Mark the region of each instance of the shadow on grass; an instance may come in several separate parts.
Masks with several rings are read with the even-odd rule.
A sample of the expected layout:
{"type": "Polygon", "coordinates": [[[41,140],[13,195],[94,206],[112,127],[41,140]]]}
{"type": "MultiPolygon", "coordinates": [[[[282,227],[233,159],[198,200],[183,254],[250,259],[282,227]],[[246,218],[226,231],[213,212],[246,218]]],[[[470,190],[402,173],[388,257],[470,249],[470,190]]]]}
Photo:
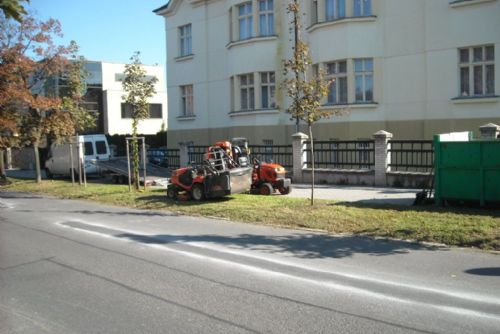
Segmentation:
{"type": "Polygon", "coordinates": [[[374,201],[341,202],[329,203],[328,206],[341,206],[365,209],[369,209],[392,210],[402,212],[415,212],[438,213],[444,213],[461,214],[482,216],[486,216],[496,218],[500,218],[500,207],[495,205],[482,208],[471,204],[450,206],[438,206],[433,204],[419,205],[401,205],[384,203],[378,200],[372,200],[374,201]]]}
{"type": "Polygon", "coordinates": [[[290,234],[275,236],[244,234],[233,236],[207,235],[146,235],[123,233],[113,236],[147,244],[179,244],[195,242],[223,245],[235,249],[241,249],[259,251],[267,253],[280,253],[291,254],[296,257],[307,259],[324,258],[340,258],[349,257],[355,254],[367,254],[375,256],[382,256],[398,254],[405,254],[415,250],[445,251],[446,248],[399,241],[393,241],[350,236],[331,236],[311,233],[303,234],[290,234]]]}
{"type": "Polygon", "coordinates": [[[146,205],[151,204],[164,203],[168,205],[172,205],[185,206],[187,207],[192,206],[197,206],[209,203],[220,203],[222,204],[229,201],[234,200],[234,198],[228,197],[217,198],[200,201],[188,200],[174,200],[170,199],[164,194],[162,195],[158,195],[142,196],[137,198],[137,201],[141,202],[146,205]]]}

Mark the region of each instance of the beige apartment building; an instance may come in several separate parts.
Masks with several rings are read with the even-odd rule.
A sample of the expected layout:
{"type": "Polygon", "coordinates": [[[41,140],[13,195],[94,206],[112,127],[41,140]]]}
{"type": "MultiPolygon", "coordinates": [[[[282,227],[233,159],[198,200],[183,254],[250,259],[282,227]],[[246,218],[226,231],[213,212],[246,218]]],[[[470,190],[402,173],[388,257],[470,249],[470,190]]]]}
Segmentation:
{"type": "MultiPolygon", "coordinates": [[[[430,139],[434,134],[453,131],[474,130],[486,123],[500,123],[500,0],[299,0],[304,11],[302,36],[309,44],[315,68],[323,68],[329,78],[335,79],[322,108],[345,108],[346,114],[319,121],[315,128],[315,139],[364,139],[381,129],[392,132],[397,139],[430,139]]],[[[283,79],[282,60],[291,57],[293,39],[290,30],[290,18],[286,11],[287,0],[170,0],[166,5],[153,11],[165,18],[167,53],[168,119],[168,142],[171,147],[182,141],[191,141],[195,144],[208,144],[221,139],[245,135],[254,144],[288,144],[296,130],[295,122],[286,111],[289,101],[280,86],[283,79]]]]}

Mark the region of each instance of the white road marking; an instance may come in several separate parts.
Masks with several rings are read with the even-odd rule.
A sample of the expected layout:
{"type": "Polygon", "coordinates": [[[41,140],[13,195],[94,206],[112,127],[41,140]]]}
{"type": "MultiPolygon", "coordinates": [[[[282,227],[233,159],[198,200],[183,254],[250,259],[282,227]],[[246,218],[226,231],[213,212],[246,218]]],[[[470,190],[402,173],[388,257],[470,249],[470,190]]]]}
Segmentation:
{"type": "MultiPolygon", "coordinates": [[[[498,315],[463,308],[439,305],[417,301],[409,299],[391,296],[385,294],[334,282],[317,280],[284,273],[263,268],[256,266],[244,264],[238,262],[204,255],[188,251],[174,249],[162,244],[142,244],[145,246],[156,249],[186,256],[194,259],[213,262],[228,266],[241,268],[241,269],[266,276],[271,276],[288,279],[341,291],[363,295],[379,299],[402,303],[429,307],[450,313],[475,317],[480,317],[500,321],[500,316],[498,315]]],[[[351,274],[320,270],[306,266],[299,265],[286,261],[281,261],[268,258],[262,256],[254,255],[193,242],[181,242],[173,241],[172,244],[183,245],[183,244],[202,249],[215,250],[222,253],[237,255],[277,264],[284,265],[313,272],[331,274],[361,281],[372,282],[392,286],[402,287],[418,291],[430,292],[447,296],[475,302],[479,302],[500,305],[499,299],[481,295],[452,291],[447,291],[415,285],[377,279],[372,277],[355,275],[351,274]]],[[[107,238],[128,242],[136,242],[129,238],[119,238],[111,235],[82,228],[64,225],[64,222],[58,222],[56,225],[67,228],[72,229],[107,238]]],[[[79,220],[72,219],[72,221],[91,226],[99,227],[116,230],[115,228],[100,224],[79,220]]],[[[131,234],[154,238],[154,235],[147,235],[140,231],[120,228],[119,231],[131,234]]]]}

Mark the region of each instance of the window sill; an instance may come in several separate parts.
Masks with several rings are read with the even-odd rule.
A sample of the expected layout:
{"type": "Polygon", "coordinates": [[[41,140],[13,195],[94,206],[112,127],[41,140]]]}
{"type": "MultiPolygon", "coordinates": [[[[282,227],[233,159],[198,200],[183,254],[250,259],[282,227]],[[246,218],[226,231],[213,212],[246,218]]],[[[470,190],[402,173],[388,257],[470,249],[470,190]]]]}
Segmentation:
{"type": "Polygon", "coordinates": [[[468,104],[489,103],[498,103],[500,100],[500,96],[494,95],[490,95],[492,96],[482,96],[462,97],[456,97],[451,99],[451,101],[455,104],[468,104]]]}
{"type": "Polygon", "coordinates": [[[349,17],[327,21],[319,22],[312,25],[305,30],[309,33],[321,28],[332,26],[336,25],[349,23],[354,22],[372,22],[376,21],[377,16],[373,15],[371,16],[353,17],[349,17]]]}
{"type": "Polygon", "coordinates": [[[466,6],[479,4],[484,3],[498,1],[496,0],[457,0],[453,1],[450,1],[449,5],[453,8],[463,7],[466,6]]]}
{"type": "Polygon", "coordinates": [[[191,121],[196,119],[196,116],[194,115],[190,116],[178,116],[177,119],[179,121],[191,121]]]}
{"type": "Polygon", "coordinates": [[[278,36],[276,35],[271,35],[273,36],[253,37],[252,37],[248,39],[240,40],[231,42],[226,45],[226,48],[229,49],[235,46],[256,43],[258,42],[271,41],[277,40],[278,36]]]}
{"type": "Polygon", "coordinates": [[[254,110],[234,111],[230,112],[229,115],[231,117],[244,116],[248,116],[266,114],[275,114],[279,113],[279,109],[256,109],[254,110]]]}
{"type": "Polygon", "coordinates": [[[340,104],[328,104],[321,106],[322,111],[323,110],[332,109],[373,109],[378,107],[380,105],[376,102],[368,102],[366,103],[360,103],[340,104]]]}
{"type": "Polygon", "coordinates": [[[191,55],[181,56],[175,58],[173,59],[177,62],[180,62],[190,60],[194,58],[194,54],[189,54],[191,55]]]}

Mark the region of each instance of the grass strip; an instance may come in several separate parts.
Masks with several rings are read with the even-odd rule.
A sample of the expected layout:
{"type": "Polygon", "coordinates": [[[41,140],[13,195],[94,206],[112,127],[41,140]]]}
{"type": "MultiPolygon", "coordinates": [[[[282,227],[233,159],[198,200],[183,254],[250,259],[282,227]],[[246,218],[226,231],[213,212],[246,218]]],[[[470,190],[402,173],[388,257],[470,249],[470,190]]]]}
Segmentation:
{"type": "Polygon", "coordinates": [[[307,199],[290,198],[283,196],[264,196],[244,194],[230,196],[216,200],[201,202],[192,202],[172,201],[167,198],[164,190],[152,189],[142,192],[129,192],[126,185],[103,184],[91,183],[86,187],[72,186],[71,182],[61,180],[47,181],[37,184],[31,180],[11,179],[12,183],[0,188],[6,190],[35,193],[54,196],[58,198],[89,200],[105,204],[143,209],[164,210],[188,215],[217,217],[233,221],[281,226],[291,228],[304,228],[315,229],[337,234],[342,233],[440,243],[452,246],[473,247],[488,250],[500,250],[500,211],[481,209],[426,206],[422,207],[414,207],[390,205],[372,205],[324,200],[315,200],[316,205],[312,208],[307,199]]]}

